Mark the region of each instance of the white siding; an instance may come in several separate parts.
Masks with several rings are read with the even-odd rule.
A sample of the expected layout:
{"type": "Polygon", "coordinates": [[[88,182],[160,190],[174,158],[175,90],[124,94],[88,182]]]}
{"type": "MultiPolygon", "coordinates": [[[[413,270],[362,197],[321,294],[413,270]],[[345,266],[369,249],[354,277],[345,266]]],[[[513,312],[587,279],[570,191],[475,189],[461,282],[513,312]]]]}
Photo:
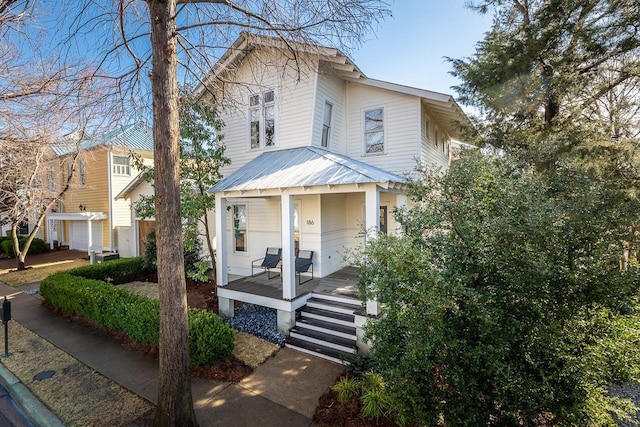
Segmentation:
{"type": "Polygon", "coordinates": [[[350,157],[400,175],[414,169],[420,157],[420,101],[417,97],[362,85],[355,83],[347,84],[348,108],[347,116],[348,124],[348,145],[346,154],[350,157]],[[381,107],[384,109],[384,132],[385,154],[364,155],[363,124],[364,111],[381,107]]]}
{"type": "Polygon", "coordinates": [[[301,62],[302,70],[300,74],[285,65],[286,58],[281,55],[262,51],[252,53],[240,64],[233,77],[233,79],[244,83],[227,85],[225,108],[221,110],[221,118],[225,124],[223,131],[226,154],[231,159],[231,164],[222,169],[223,175],[227,176],[251,160],[265,150],[289,148],[310,145],[314,111],[313,103],[317,74],[309,69],[315,69],[315,62],[302,58],[301,62]],[[275,92],[276,146],[263,149],[250,149],[248,113],[248,98],[251,93],[261,93],[272,88],[275,92]]]}
{"type": "Polygon", "coordinates": [[[440,168],[444,170],[448,167],[449,159],[449,151],[446,147],[450,144],[450,137],[442,131],[442,127],[429,113],[427,108],[423,103],[421,111],[421,154],[420,158],[423,165],[431,167],[440,168]],[[435,145],[435,136],[436,130],[438,133],[438,146],[435,145]],[[443,142],[445,145],[445,152],[443,152],[442,147],[443,142]],[[427,122],[429,125],[427,130],[427,122]]]}
{"type": "Polygon", "coordinates": [[[318,79],[317,93],[315,101],[312,144],[314,146],[321,146],[321,139],[322,133],[325,102],[329,102],[333,106],[331,125],[331,130],[328,149],[342,154],[346,154],[346,148],[345,139],[343,133],[343,126],[345,110],[345,82],[336,77],[324,74],[319,74],[318,79]]]}

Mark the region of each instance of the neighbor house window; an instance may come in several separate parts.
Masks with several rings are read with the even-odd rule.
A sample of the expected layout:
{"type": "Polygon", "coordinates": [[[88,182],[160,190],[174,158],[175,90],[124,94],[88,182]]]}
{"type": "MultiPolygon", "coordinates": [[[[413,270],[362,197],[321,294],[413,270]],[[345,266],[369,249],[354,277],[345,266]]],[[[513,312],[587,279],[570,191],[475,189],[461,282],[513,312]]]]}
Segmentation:
{"type": "Polygon", "coordinates": [[[234,252],[247,252],[247,212],[246,205],[242,204],[243,205],[233,205],[233,220],[234,242],[234,252]]]}
{"type": "Polygon", "coordinates": [[[53,167],[48,167],[46,171],[46,187],[47,191],[54,191],[55,189],[55,184],[54,171],[53,167]]]}
{"type": "Polygon", "coordinates": [[[130,176],[131,172],[130,167],[130,160],[128,156],[113,156],[113,175],[125,175],[130,176]]]}
{"type": "Polygon", "coordinates": [[[80,159],[79,162],[79,183],[82,187],[86,185],[86,163],[84,159],[80,159]]]}
{"type": "Polygon", "coordinates": [[[275,137],[275,92],[272,90],[261,93],[263,94],[252,94],[249,99],[250,144],[251,149],[255,149],[274,146],[276,142],[275,137]]]}
{"type": "Polygon", "coordinates": [[[66,170],[66,176],[67,180],[71,179],[73,174],[74,169],[73,166],[73,162],[69,161],[70,162],[67,162],[65,166],[66,170]]]}
{"type": "Polygon", "coordinates": [[[376,108],[378,109],[369,110],[364,112],[364,129],[365,151],[366,154],[383,153],[385,148],[384,145],[384,123],[383,108],[376,108]]]}
{"type": "Polygon", "coordinates": [[[329,141],[331,128],[332,112],[332,104],[328,102],[325,102],[323,120],[323,124],[321,140],[321,146],[325,148],[329,146],[329,141]]]}
{"type": "Polygon", "coordinates": [[[429,142],[430,141],[432,140],[430,130],[430,124],[429,119],[426,119],[425,122],[425,132],[426,138],[429,142]]]}

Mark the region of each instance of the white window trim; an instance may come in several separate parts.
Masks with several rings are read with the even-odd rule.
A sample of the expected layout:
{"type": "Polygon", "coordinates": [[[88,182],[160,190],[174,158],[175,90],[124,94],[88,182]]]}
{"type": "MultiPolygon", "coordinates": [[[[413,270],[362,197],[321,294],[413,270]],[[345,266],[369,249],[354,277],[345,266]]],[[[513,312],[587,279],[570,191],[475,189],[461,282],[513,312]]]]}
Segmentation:
{"type": "Polygon", "coordinates": [[[239,202],[231,205],[232,207],[231,211],[232,213],[231,218],[232,240],[231,238],[232,248],[232,252],[237,255],[249,255],[249,250],[248,245],[249,241],[248,230],[249,230],[248,223],[249,221],[248,216],[248,203],[239,202]],[[245,234],[245,251],[240,251],[236,250],[236,242],[235,229],[236,231],[235,222],[235,206],[244,206],[245,216],[245,226],[244,230],[245,234]]]}
{"type": "Polygon", "coordinates": [[[248,141],[248,150],[252,151],[270,149],[274,148],[278,146],[278,125],[277,94],[275,89],[268,89],[257,93],[249,93],[248,98],[247,137],[248,141]],[[268,107],[273,105],[274,134],[273,132],[273,144],[267,146],[266,143],[267,138],[266,131],[266,107],[268,107]],[[259,141],[258,146],[252,148],[251,133],[251,117],[252,111],[258,111],[259,125],[259,141]],[[269,92],[273,92],[273,101],[266,103],[264,101],[264,95],[269,92]],[[256,95],[260,97],[257,106],[251,106],[250,103],[251,98],[256,95]]]}
{"type": "Polygon", "coordinates": [[[85,159],[79,159],[78,162],[78,178],[79,186],[81,187],[85,187],[86,185],[86,163],[85,159]]]}
{"type": "Polygon", "coordinates": [[[112,171],[111,171],[113,175],[122,176],[131,176],[131,162],[129,156],[117,155],[114,154],[112,158],[112,171]],[[127,158],[127,165],[116,164],[115,159],[118,158],[127,158]]]}
{"type": "Polygon", "coordinates": [[[370,107],[361,109],[361,127],[362,149],[363,156],[374,156],[383,155],[387,154],[387,138],[386,136],[387,120],[385,111],[387,106],[383,105],[378,106],[370,107]],[[367,112],[376,110],[378,109],[382,109],[383,127],[382,131],[383,135],[383,150],[380,152],[367,153],[367,147],[365,133],[365,125],[366,121],[365,116],[367,112]]]}

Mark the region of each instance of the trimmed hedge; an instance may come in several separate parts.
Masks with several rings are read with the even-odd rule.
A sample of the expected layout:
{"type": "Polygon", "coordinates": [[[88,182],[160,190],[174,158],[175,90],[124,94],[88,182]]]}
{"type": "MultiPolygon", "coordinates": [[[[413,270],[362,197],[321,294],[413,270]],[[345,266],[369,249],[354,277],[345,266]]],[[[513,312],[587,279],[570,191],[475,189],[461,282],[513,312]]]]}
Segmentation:
{"type": "MultiPolygon", "coordinates": [[[[97,271],[104,272],[103,277],[126,277],[126,273],[114,274],[114,269],[107,266],[121,264],[131,275],[133,266],[142,260],[134,258],[107,262],[53,274],[42,281],[40,287],[40,294],[53,306],[66,313],[85,317],[94,323],[111,329],[123,331],[135,342],[159,345],[159,305],[158,301],[133,294],[126,290],[96,279],[99,275],[97,271]]],[[[215,314],[204,310],[189,309],[189,344],[191,363],[196,366],[211,365],[232,354],[235,342],[235,331],[227,325],[215,314]]]]}
{"type": "Polygon", "coordinates": [[[118,284],[129,282],[134,279],[139,274],[145,271],[143,259],[140,257],[126,258],[103,262],[73,269],[66,272],[72,275],[96,280],[105,281],[118,284]]]}
{"type": "MultiPolygon", "coordinates": [[[[43,240],[38,238],[34,238],[31,244],[27,253],[29,255],[40,254],[48,251],[49,249],[48,244],[43,240]]],[[[5,236],[0,243],[3,252],[10,257],[14,257],[15,253],[13,247],[13,241],[11,237],[7,237],[5,236]]],[[[28,238],[20,236],[18,238],[19,246],[22,247],[28,238]]]]}

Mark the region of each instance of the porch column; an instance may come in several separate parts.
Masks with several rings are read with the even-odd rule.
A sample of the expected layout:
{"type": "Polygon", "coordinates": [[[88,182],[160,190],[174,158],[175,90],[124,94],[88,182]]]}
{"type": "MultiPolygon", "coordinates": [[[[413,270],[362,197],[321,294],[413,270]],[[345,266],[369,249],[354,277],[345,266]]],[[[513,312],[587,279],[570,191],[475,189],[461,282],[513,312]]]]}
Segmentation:
{"type": "Polygon", "coordinates": [[[88,254],[91,258],[92,246],[92,222],[89,218],[89,220],[87,220],[88,228],[88,254]]]}
{"type": "MultiPolygon", "coordinates": [[[[406,194],[398,194],[396,200],[396,205],[399,209],[403,209],[407,207],[407,198],[406,194]]],[[[401,226],[399,226],[396,231],[397,236],[401,236],[405,233],[401,226]]]]}
{"type": "Polygon", "coordinates": [[[365,192],[365,227],[367,240],[374,237],[378,234],[380,227],[380,211],[379,213],[380,205],[380,197],[377,185],[370,185],[365,192]]]}
{"type": "Polygon", "coordinates": [[[294,259],[295,255],[294,236],[294,208],[293,197],[287,193],[281,195],[281,208],[282,222],[281,226],[282,234],[282,272],[283,294],[283,299],[288,300],[294,299],[296,295],[295,290],[295,268],[294,259]]]}
{"type": "MultiPolygon", "coordinates": [[[[366,239],[367,241],[377,236],[380,226],[379,222],[380,216],[380,200],[379,191],[377,185],[371,185],[366,189],[365,196],[365,219],[366,239]]],[[[366,313],[369,315],[376,316],[380,313],[379,301],[371,300],[366,301],[366,313]]]]}
{"type": "MultiPolygon", "coordinates": [[[[216,255],[216,286],[226,286],[228,283],[228,260],[226,223],[227,207],[226,198],[223,198],[220,193],[216,193],[215,198],[216,255]]],[[[218,297],[219,314],[224,317],[231,318],[234,314],[234,301],[228,298],[218,297]]]]}

